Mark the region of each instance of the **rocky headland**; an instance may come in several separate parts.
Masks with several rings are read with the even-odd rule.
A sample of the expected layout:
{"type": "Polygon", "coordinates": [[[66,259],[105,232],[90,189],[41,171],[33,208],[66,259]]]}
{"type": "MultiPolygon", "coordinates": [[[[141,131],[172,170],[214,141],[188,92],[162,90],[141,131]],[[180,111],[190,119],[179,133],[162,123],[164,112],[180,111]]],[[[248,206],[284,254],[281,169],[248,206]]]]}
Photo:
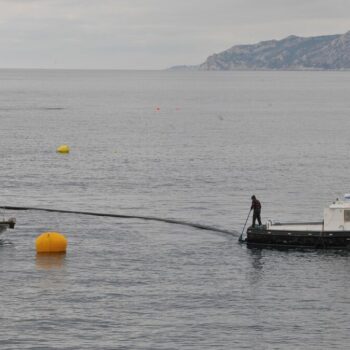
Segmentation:
{"type": "Polygon", "coordinates": [[[248,45],[237,45],[220,53],[214,54],[208,57],[205,62],[196,66],[179,66],[170,68],[176,70],[193,70],[216,71],[243,70],[350,70],[350,31],[344,34],[308,37],[289,36],[281,40],[275,40],[263,41],[256,44],[248,45]]]}

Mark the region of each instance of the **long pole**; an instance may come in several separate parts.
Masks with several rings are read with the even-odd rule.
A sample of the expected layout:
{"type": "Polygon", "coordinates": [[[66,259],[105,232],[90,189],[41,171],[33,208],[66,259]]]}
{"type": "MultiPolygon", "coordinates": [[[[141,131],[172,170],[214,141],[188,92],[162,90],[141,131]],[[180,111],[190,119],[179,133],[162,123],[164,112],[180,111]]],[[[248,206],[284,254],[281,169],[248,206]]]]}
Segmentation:
{"type": "Polygon", "coordinates": [[[241,234],[239,237],[239,242],[243,242],[243,236],[244,230],[246,226],[248,220],[251,212],[251,209],[250,209],[246,220],[241,234]]]}

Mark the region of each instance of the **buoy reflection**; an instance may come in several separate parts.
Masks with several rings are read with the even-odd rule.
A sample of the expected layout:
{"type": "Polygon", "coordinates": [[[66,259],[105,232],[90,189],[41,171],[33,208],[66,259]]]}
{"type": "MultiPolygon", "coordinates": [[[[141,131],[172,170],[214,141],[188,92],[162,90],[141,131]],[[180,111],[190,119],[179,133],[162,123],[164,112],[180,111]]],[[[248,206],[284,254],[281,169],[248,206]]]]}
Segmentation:
{"type": "Polygon", "coordinates": [[[66,253],[37,253],[36,256],[36,268],[41,269],[49,270],[52,269],[60,269],[65,266],[65,261],[66,253]]]}

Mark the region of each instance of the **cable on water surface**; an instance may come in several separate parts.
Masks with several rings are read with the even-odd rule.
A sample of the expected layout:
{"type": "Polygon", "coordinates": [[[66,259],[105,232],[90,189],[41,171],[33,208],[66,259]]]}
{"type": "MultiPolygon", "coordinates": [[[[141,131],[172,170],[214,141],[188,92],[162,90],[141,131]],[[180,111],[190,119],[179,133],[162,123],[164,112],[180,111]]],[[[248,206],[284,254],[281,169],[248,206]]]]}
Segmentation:
{"type": "Polygon", "coordinates": [[[211,226],[201,224],[178,220],[174,219],[162,218],[151,216],[128,215],[122,214],[99,213],[95,212],[76,211],[44,208],[28,207],[6,206],[0,206],[0,209],[9,210],[21,211],[28,210],[42,211],[60,213],[73,214],[95,216],[106,217],[110,217],[130,219],[132,218],[137,219],[155,221],[163,222],[180,225],[188,226],[199,229],[217,232],[234,235],[238,234],[238,232],[218,228],[211,226]]]}

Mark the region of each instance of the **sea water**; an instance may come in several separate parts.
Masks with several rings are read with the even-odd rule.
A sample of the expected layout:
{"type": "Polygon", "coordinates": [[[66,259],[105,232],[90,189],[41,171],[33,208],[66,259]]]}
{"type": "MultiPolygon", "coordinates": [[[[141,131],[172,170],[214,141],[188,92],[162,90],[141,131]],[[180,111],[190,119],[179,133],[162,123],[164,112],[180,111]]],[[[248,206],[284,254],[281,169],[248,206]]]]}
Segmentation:
{"type": "Polygon", "coordinates": [[[350,123],[350,72],[203,72],[0,70],[0,205],[34,207],[166,218],[212,226],[233,233],[227,234],[160,222],[29,211],[2,211],[1,216],[17,218],[16,228],[3,234],[7,244],[0,246],[0,349],[302,349],[344,349],[348,346],[350,326],[350,255],[347,251],[249,249],[237,242],[250,208],[250,197],[254,193],[262,204],[262,219],[281,221],[321,221],[324,207],[349,191],[350,123]],[[36,256],[34,239],[44,231],[57,231],[66,235],[69,244],[66,256],[36,256]],[[72,151],[68,154],[57,154],[56,147],[67,143],[72,151]]]}

